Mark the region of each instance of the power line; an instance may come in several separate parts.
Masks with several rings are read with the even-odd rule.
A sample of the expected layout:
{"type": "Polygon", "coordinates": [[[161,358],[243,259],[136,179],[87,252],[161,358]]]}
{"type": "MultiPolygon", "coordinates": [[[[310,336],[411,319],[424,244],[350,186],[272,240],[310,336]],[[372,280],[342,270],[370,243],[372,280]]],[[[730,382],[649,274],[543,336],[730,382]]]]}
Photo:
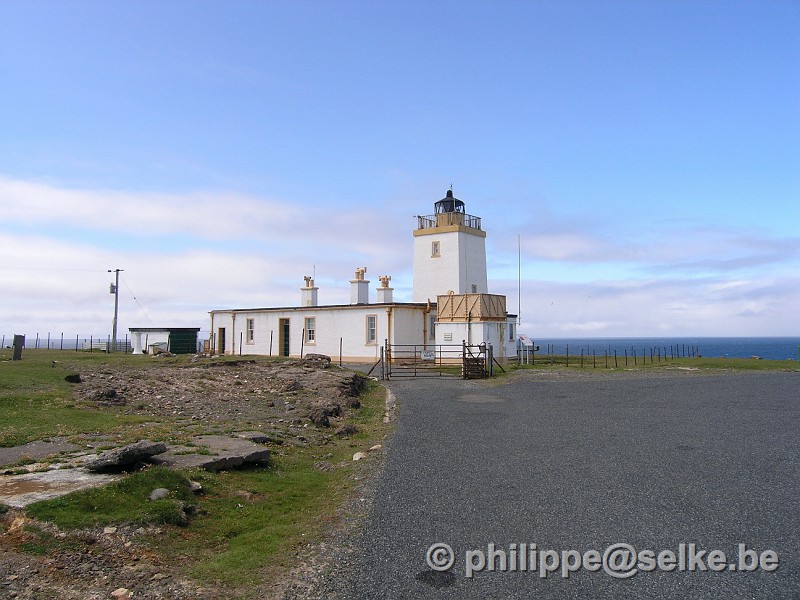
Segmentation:
{"type": "Polygon", "coordinates": [[[138,300],[124,278],[121,279],[123,283],[142,312],[147,319],[151,326],[155,326],[152,320],[147,312],[142,305],[138,300]]]}

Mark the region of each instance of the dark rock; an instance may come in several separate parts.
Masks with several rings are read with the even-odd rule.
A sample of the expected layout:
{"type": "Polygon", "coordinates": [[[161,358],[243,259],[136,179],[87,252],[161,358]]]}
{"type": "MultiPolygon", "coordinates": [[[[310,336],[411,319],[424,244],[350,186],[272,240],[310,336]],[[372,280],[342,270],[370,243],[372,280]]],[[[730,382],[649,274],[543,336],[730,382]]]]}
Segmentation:
{"type": "Polygon", "coordinates": [[[328,415],[323,407],[314,407],[309,414],[309,418],[316,426],[321,427],[330,427],[329,415],[328,415]]]}
{"type": "Polygon", "coordinates": [[[350,424],[346,424],[339,427],[334,431],[334,435],[341,437],[346,437],[354,434],[358,432],[358,428],[354,425],[350,424]]]}
{"type": "Polygon", "coordinates": [[[329,427],[330,425],[329,417],[337,417],[341,416],[341,408],[339,404],[327,404],[325,405],[318,405],[312,408],[309,414],[309,418],[316,426],[329,427]]]}
{"type": "Polygon", "coordinates": [[[143,440],[136,443],[107,451],[100,454],[95,460],[88,462],[85,466],[88,470],[97,472],[119,470],[132,466],[151,457],[166,452],[166,445],[162,442],[155,442],[143,440]]]}
{"type": "Polygon", "coordinates": [[[82,382],[80,375],[76,373],[72,373],[65,376],[64,379],[67,382],[76,384],[82,382]]]}

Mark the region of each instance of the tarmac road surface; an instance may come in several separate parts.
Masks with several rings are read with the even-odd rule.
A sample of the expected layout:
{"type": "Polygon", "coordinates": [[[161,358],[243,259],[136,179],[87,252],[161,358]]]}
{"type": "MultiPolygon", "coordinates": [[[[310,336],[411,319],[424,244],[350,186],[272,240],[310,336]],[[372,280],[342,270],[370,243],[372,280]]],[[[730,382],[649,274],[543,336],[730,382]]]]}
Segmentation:
{"type": "Polygon", "coordinates": [[[393,380],[390,385],[399,402],[399,418],[371,508],[350,565],[337,573],[335,587],[339,598],[727,598],[799,598],[800,590],[800,372],[703,374],[677,371],[667,374],[612,373],[604,375],[525,373],[497,383],[439,379],[393,380]]]}

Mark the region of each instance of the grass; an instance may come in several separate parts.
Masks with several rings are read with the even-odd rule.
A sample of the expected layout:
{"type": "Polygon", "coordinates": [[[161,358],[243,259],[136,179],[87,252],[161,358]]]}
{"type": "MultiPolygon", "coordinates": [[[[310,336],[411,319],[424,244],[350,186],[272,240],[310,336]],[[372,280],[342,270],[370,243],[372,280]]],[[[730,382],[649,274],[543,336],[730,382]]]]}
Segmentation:
{"type": "Polygon", "coordinates": [[[189,481],[185,474],[162,467],[156,467],[132,474],[119,481],[106,486],[73,493],[59,498],[32,504],[26,510],[27,514],[39,520],[51,522],[63,529],[71,529],[104,526],[114,523],[126,523],[140,525],[185,525],[188,521],[184,508],[195,504],[196,500],[189,487],[189,481]],[[170,489],[170,495],[165,499],[150,501],[149,494],[156,488],[170,489]]]}
{"type": "Polygon", "coordinates": [[[73,365],[84,364],[99,364],[106,360],[121,360],[125,355],[106,355],[98,353],[73,353],[41,350],[24,352],[22,361],[10,361],[10,351],[5,351],[0,359],[0,447],[14,446],[35,440],[59,436],[67,436],[96,431],[111,432],[122,426],[144,421],[139,417],[122,415],[113,411],[103,411],[76,403],[72,397],[74,386],[64,380],[65,375],[73,372],[73,365]],[[59,362],[54,366],[54,360],[59,362]]]}
{"type": "MultiPolygon", "coordinates": [[[[795,371],[800,369],[800,363],[794,360],[765,360],[761,359],[695,357],[689,358],[671,358],[645,357],[637,356],[635,365],[633,357],[629,356],[626,363],[625,356],[617,356],[615,367],[614,355],[609,355],[608,360],[608,370],[691,368],[711,370],[750,370],[773,371],[795,371]]],[[[550,355],[538,355],[534,365],[526,365],[514,366],[515,369],[547,369],[551,368],[590,369],[606,370],[606,355],[588,356],[584,355],[582,362],[580,356],[550,355]]]]}

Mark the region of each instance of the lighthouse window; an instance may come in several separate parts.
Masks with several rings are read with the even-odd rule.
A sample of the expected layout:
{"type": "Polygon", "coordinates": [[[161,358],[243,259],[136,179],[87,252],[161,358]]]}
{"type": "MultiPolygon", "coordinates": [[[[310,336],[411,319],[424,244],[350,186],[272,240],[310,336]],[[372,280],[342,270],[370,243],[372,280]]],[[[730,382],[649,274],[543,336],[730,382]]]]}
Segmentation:
{"type": "Polygon", "coordinates": [[[438,241],[433,241],[432,244],[431,256],[434,257],[439,257],[441,256],[440,251],[440,242],[438,241]]]}
{"type": "Polygon", "coordinates": [[[377,340],[377,319],[376,315],[366,315],[366,344],[375,344],[377,340]]]}

